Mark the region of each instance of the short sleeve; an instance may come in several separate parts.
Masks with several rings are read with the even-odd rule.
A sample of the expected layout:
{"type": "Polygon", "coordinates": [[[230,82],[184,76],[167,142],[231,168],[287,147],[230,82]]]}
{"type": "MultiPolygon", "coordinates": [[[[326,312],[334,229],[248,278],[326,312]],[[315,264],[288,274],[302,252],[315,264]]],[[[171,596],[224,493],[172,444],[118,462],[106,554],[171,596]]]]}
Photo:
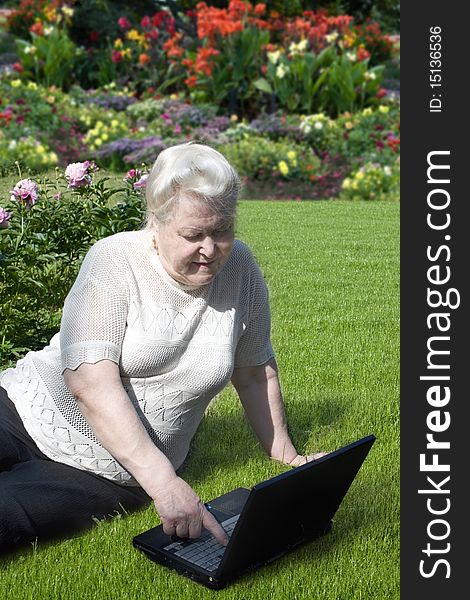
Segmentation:
{"type": "Polygon", "coordinates": [[[248,287],[249,296],[248,311],[248,317],[245,324],[245,329],[240,338],[236,348],[234,364],[235,368],[240,367],[256,366],[264,363],[274,356],[274,352],[272,346],[270,336],[271,325],[269,299],[269,295],[267,287],[261,272],[259,268],[251,256],[252,263],[249,273],[248,281],[245,283],[248,287]]]}
{"type": "Polygon", "coordinates": [[[65,301],[60,331],[62,371],[68,368],[74,370],[83,363],[95,363],[106,358],[118,364],[127,320],[129,300],[129,293],[127,281],[127,261],[122,249],[122,245],[109,238],[105,238],[94,245],[85,257],[78,276],[65,301]]]}

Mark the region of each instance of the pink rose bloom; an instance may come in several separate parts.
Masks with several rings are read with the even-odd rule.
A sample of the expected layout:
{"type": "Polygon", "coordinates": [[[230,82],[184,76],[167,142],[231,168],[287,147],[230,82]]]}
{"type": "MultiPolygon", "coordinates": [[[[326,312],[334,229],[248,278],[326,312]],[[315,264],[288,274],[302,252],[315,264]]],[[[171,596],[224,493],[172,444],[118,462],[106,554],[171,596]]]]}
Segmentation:
{"type": "Polygon", "coordinates": [[[5,228],[9,226],[9,220],[11,216],[11,213],[6,211],[1,207],[0,208],[0,228],[5,228]]]}
{"type": "Polygon", "coordinates": [[[68,188],[77,188],[86,186],[90,184],[92,179],[91,178],[90,172],[92,164],[89,160],[81,163],[80,162],[74,163],[69,164],[65,170],[65,176],[68,182],[68,188]]]}
{"type": "Polygon", "coordinates": [[[147,179],[148,179],[149,175],[150,174],[143,174],[138,181],[133,184],[134,189],[141,189],[145,188],[147,179]]]}
{"type": "Polygon", "coordinates": [[[16,200],[17,201],[28,207],[30,207],[36,203],[38,199],[39,195],[39,190],[37,184],[33,180],[29,179],[23,179],[18,182],[15,186],[13,190],[10,191],[12,201],[16,200]]]}

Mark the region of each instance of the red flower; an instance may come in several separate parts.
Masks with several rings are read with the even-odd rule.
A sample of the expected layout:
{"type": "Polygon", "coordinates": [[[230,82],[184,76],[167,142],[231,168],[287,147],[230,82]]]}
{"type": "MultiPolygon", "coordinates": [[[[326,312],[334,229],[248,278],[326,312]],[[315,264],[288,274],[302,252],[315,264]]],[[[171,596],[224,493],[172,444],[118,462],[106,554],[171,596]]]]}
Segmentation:
{"type": "Polygon", "coordinates": [[[149,28],[152,26],[152,22],[149,16],[144,16],[141,21],[141,24],[142,28],[149,28]]]}
{"type": "Polygon", "coordinates": [[[113,63],[118,63],[122,61],[123,59],[123,55],[121,51],[113,50],[112,49],[112,54],[111,59],[113,63]]]}
{"type": "Polygon", "coordinates": [[[141,53],[139,57],[139,63],[143,66],[145,66],[149,61],[150,63],[150,57],[148,54],[144,53],[141,53]]]}
{"type": "Polygon", "coordinates": [[[387,93],[385,89],[384,88],[380,88],[377,93],[376,96],[379,100],[380,99],[387,95],[387,93]]]}
{"type": "Polygon", "coordinates": [[[20,62],[16,62],[13,64],[13,68],[16,72],[21,73],[25,70],[20,62]]]}
{"type": "Polygon", "coordinates": [[[91,31],[89,34],[89,40],[92,42],[96,42],[99,38],[99,33],[96,31],[91,31]]]}
{"type": "Polygon", "coordinates": [[[124,16],[125,17],[120,17],[118,20],[118,24],[120,28],[124,30],[131,29],[132,26],[129,20],[124,16]]]}

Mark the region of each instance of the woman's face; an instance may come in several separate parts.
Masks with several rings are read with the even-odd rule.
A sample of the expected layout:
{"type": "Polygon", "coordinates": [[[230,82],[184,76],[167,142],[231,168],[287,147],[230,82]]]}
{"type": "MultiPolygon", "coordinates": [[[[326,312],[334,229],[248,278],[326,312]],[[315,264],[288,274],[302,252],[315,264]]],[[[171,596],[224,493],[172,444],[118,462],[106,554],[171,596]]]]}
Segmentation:
{"type": "Polygon", "coordinates": [[[205,285],[211,282],[229,258],[234,242],[234,225],[233,220],[228,221],[222,217],[213,213],[206,205],[199,201],[182,198],[177,207],[173,219],[161,225],[156,235],[157,248],[161,262],[168,274],[179,283],[193,285],[205,285]]]}

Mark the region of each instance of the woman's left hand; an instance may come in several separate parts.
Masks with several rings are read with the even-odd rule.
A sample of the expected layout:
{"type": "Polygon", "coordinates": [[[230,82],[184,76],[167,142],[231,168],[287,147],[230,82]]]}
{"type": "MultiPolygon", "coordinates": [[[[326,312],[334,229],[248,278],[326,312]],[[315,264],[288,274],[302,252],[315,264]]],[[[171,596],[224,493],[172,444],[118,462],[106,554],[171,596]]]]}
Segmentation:
{"type": "Polygon", "coordinates": [[[294,459],[286,463],[287,464],[292,467],[296,467],[307,463],[312,462],[328,454],[328,452],[320,452],[309,455],[302,455],[298,454],[294,459]]]}

